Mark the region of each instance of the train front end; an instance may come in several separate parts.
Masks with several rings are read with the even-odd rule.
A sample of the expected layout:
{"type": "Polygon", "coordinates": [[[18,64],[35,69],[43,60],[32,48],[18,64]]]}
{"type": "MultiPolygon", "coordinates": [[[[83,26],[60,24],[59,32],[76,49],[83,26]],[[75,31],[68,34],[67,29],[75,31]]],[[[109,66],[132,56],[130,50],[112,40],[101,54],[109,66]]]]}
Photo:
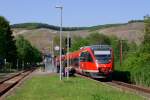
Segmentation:
{"type": "Polygon", "coordinates": [[[97,46],[92,48],[93,54],[95,61],[96,67],[98,71],[98,73],[94,76],[97,76],[97,78],[105,78],[112,77],[112,74],[114,66],[114,62],[113,51],[111,47],[106,45],[101,45],[103,46],[97,46]]]}

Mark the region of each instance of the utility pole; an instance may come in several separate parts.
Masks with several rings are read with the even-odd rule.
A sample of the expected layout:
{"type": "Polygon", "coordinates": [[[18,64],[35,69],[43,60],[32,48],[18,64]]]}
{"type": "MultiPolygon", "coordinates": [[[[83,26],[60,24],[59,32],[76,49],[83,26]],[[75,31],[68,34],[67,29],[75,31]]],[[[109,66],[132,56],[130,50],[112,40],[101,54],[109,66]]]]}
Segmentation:
{"type": "Polygon", "coordinates": [[[122,54],[123,56],[122,51],[122,41],[124,40],[120,40],[120,66],[122,66],[122,54]]]}
{"type": "Polygon", "coordinates": [[[60,73],[59,71],[60,76],[60,80],[62,80],[62,63],[61,59],[62,55],[62,14],[63,6],[56,6],[56,8],[60,9],[61,14],[60,15],[60,20],[61,18],[60,25],[60,59],[59,57],[60,63],[60,73]]]}
{"type": "Polygon", "coordinates": [[[70,40],[69,42],[70,37],[70,33],[68,33],[67,36],[67,79],[69,79],[69,44],[70,40]]]}
{"type": "Polygon", "coordinates": [[[19,62],[17,58],[17,72],[18,70],[19,62]]]}
{"type": "Polygon", "coordinates": [[[52,58],[52,70],[54,73],[54,54],[53,43],[53,39],[52,41],[51,46],[52,50],[51,48],[52,58]]]}
{"type": "Polygon", "coordinates": [[[24,61],[22,61],[22,70],[24,70],[24,61]]]}
{"type": "Polygon", "coordinates": [[[6,66],[7,62],[5,58],[4,61],[5,64],[4,65],[4,70],[6,70],[6,66]]]}

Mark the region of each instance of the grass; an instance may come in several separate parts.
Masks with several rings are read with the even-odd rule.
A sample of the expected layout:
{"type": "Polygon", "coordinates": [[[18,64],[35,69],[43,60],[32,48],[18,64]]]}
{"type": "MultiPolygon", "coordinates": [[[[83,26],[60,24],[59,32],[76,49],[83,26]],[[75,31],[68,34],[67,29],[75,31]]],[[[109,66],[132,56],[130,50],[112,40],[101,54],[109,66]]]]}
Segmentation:
{"type": "Polygon", "coordinates": [[[7,97],[6,100],[143,100],[143,98],[139,96],[132,93],[124,92],[122,92],[111,87],[107,85],[101,84],[94,81],[81,78],[77,77],[73,77],[68,80],[68,81],[65,79],[62,81],[59,80],[59,77],[54,75],[55,76],[35,76],[31,79],[26,81],[22,87],[17,90],[16,91],[15,93],[7,97]]]}

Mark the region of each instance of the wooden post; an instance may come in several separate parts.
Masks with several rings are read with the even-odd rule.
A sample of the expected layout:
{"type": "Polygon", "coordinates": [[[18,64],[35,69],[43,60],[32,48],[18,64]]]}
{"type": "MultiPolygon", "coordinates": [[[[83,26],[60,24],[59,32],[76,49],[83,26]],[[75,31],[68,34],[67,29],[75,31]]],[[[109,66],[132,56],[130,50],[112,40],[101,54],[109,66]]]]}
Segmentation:
{"type": "Polygon", "coordinates": [[[120,66],[122,66],[122,40],[120,40],[120,66]]]}

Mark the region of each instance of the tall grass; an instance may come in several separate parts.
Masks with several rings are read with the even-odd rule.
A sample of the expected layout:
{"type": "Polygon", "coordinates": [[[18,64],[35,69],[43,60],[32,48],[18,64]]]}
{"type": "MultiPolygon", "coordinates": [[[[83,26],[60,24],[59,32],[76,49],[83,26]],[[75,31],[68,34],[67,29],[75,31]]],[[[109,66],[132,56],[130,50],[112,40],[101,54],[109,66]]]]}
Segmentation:
{"type": "Polygon", "coordinates": [[[128,81],[139,85],[148,86],[149,88],[150,84],[150,77],[149,79],[150,73],[150,62],[149,58],[150,60],[150,54],[148,53],[144,53],[138,52],[134,54],[128,54],[126,58],[123,61],[123,63],[121,67],[119,64],[116,64],[116,70],[124,72],[128,72],[131,74],[127,77],[129,77],[128,80],[128,81]]]}

